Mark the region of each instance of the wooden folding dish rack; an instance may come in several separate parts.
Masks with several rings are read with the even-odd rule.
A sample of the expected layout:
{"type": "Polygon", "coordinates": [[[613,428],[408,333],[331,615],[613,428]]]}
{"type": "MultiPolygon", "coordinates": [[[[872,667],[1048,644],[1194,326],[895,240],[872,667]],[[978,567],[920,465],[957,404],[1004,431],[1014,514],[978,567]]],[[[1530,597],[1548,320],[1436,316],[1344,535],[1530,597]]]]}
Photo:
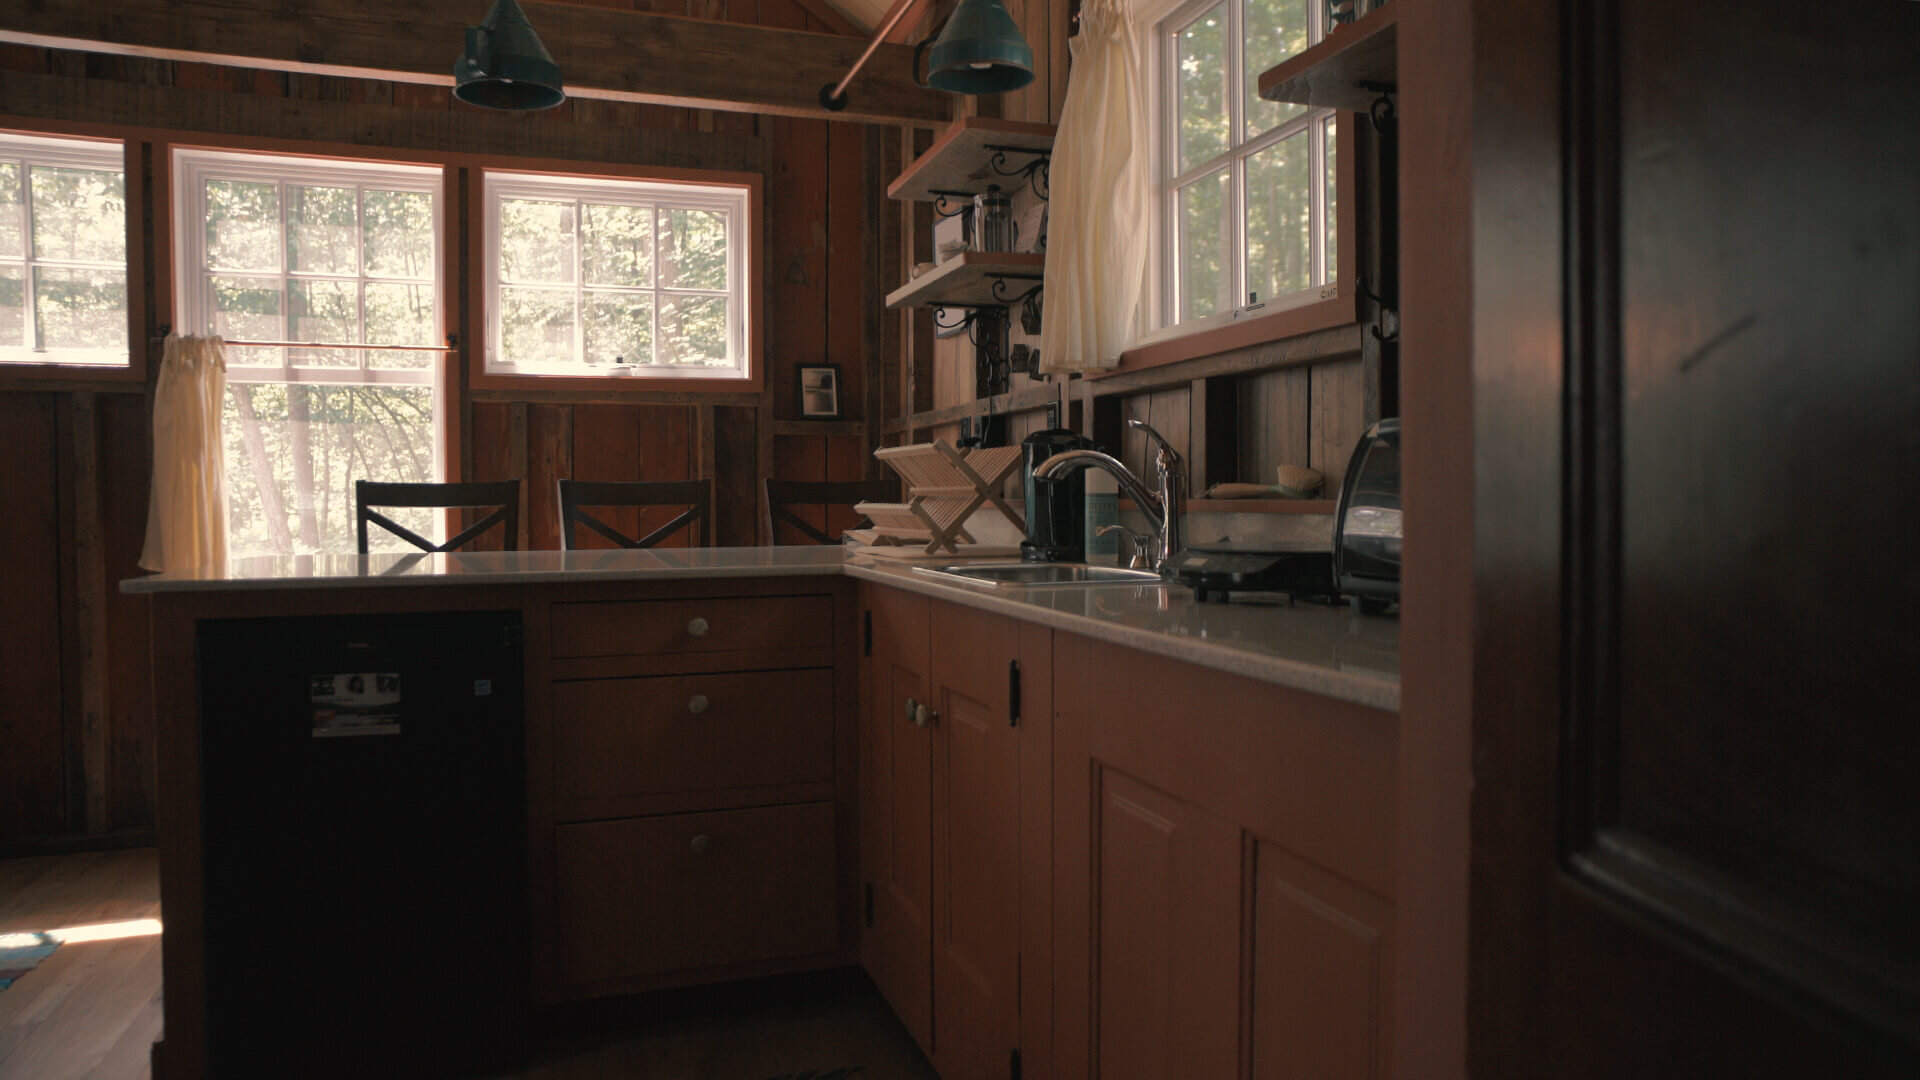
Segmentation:
{"type": "Polygon", "coordinates": [[[1000,495],[1003,484],[1020,462],[1021,448],[1017,446],[960,451],[943,440],[876,450],[874,455],[901,476],[907,495],[906,503],[860,503],[854,508],[873,522],[874,528],[851,534],[876,546],[922,544],[929,555],[943,550],[959,554],[959,545],[976,543],[963,525],[976,510],[989,503],[1020,530],[1026,529],[1023,516],[1000,495]]]}

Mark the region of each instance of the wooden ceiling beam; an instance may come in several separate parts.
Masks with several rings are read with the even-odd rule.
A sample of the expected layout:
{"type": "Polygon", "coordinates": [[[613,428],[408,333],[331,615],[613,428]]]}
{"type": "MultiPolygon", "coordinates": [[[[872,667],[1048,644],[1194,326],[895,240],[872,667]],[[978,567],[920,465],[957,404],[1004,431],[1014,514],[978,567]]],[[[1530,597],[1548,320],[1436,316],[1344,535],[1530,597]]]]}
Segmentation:
{"type": "MultiPolygon", "coordinates": [[[[843,77],[865,47],[857,38],[592,7],[527,3],[528,18],[563,72],[568,95],[651,104],[928,127],[945,125],[953,115],[951,95],[918,86],[911,70],[912,48],[884,44],[862,70],[842,112],[828,112],[819,105],[819,90],[843,77]]],[[[451,86],[466,27],[485,17],[486,0],[328,0],[320,4],[293,4],[278,0],[43,0],[25,4],[0,4],[0,42],[318,74],[451,86]]]]}

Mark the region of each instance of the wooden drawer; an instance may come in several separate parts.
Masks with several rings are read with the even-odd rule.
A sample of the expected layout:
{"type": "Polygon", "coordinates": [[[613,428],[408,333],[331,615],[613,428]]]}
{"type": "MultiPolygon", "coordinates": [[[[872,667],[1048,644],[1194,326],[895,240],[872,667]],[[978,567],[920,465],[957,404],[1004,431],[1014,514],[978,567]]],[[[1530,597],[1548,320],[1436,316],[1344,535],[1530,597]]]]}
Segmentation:
{"type": "Polygon", "coordinates": [[[563,818],[570,808],[591,812],[591,802],[640,795],[832,781],[834,772],[834,689],[831,669],[557,682],[553,686],[556,782],[563,818]]]}
{"type": "Polygon", "coordinates": [[[555,604],[552,616],[552,655],[557,658],[747,652],[830,647],[833,633],[833,604],[827,595],[555,604]]]}
{"type": "Polygon", "coordinates": [[[564,976],[570,982],[583,983],[831,952],[839,947],[833,804],[825,802],[711,813],[676,815],[560,826],[555,830],[564,976]]]}

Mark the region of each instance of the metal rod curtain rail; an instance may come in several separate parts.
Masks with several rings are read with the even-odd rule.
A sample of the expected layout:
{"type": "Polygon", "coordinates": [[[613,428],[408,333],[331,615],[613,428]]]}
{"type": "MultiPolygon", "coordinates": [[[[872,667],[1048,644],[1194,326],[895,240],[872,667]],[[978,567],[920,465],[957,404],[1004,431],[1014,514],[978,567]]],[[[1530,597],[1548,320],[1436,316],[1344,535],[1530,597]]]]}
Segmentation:
{"type": "Polygon", "coordinates": [[[225,346],[239,347],[330,349],[393,351],[422,351],[445,352],[458,351],[456,346],[423,346],[352,343],[329,343],[274,341],[259,341],[224,339],[225,346]]]}

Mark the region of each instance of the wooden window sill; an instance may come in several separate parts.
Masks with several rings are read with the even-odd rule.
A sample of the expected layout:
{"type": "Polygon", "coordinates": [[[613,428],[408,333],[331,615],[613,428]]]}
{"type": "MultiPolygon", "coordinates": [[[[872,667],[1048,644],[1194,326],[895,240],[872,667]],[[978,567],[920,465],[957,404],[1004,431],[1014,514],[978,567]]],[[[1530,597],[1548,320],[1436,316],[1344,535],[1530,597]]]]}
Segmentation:
{"type": "Polygon", "coordinates": [[[1210,356],[1354,323],[1359,319],[1358,296],[1350,282],[1342,282],[1336,297],[1131,348],[1122,354],[1120,366],[1107,371],[1086,373],[1085,378],[1092,380],[1210,356]]]}

